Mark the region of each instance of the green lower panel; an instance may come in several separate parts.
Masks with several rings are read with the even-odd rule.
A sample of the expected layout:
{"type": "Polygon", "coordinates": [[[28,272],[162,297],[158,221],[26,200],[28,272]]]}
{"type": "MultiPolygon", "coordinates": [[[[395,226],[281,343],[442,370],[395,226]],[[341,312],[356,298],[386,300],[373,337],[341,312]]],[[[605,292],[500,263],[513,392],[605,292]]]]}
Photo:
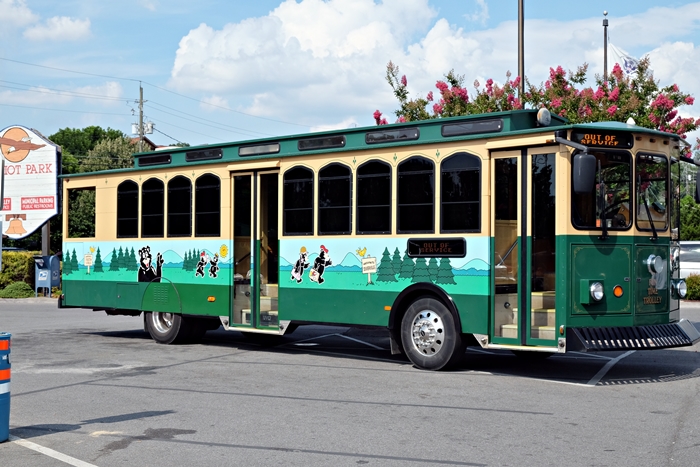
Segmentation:
{"type": "Polygon", "coordinates": [[[62,290],[65,298],[64,302],[66,306],[93,308],[124,309],[149,311],[172,312],[195,315],[218,316],[228,316],[230,305],[230,287],[221,285],[173,284],[167,281],[146,283],[146,282],[123,283],[104,281],[73,281],[64,279],[62,290]]]}
{"type": "Polygon", "coordinates": [[[359,294],[355,291],[331,290],[316,290],[311,293],[304,289],[284,288],[279,291],[279,320],[290,320],[365,325],[387,326],[390,312],[385,310],[384,306],[391,306],[398,294],[394,292],[368,292],[359,294]]]}

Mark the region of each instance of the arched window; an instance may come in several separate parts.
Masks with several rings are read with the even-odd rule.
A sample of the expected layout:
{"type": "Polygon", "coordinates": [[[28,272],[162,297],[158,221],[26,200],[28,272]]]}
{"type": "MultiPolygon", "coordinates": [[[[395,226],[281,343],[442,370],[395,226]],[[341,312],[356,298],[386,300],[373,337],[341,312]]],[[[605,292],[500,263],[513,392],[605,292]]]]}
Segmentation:
{"type": "Polygon", "coordinates": [[[314,176],[312,170],[302,167],[294,167],[285,172],[283,180],[283,231],[284,235],[313,235],[313,188],[314,176]]]}
{"type": "Polygon", "coordinates": [[[397,228],[398,233],[434,233],[434,163],[425,157],[414,156],[400,163],[398,167],[398,175],[397,228]]]}
{"type": "Polygon", "coordinates": [[[440,231],[445,233],[450,232],[478,232],[480,228],[480,176],[481,162],[479,157],[462,152],[459,152],[445,159],[441,165],[441,200],[440,231]]]}
{"type": "Polygon", "coordinates": [[[127,238],[138,237],[138,183],[128,180],[119,184],[117,188],[117,238],[127,238]]]}
{"type": "Polygon", "coordinates": [[[191,182],[187,177],[181,176],[175,176],[168,183],[168,228],[167,226],[168,237],[191,236],[192,226],[191,214],[192,210],[192,186],[191,182]]]}
{"type": "Polygon", "coordinates": [[[221,199],[220,195],[221,189],[221,183],[219,177],[211,174],[205,174],[197,178],[195,185],[195,236],[220,236],[221,212],[221,199]]]}
{"type": "Polygon", "coordinates": [[[338,163],[333,163],[326,166],[319,171],[318,220],[318,235],[351,234],[352,174],[350,168],[338,163]]]}
{"type": "Polygon", "coordinates": [[[164,237],[164,184],[160,179],[152,178],[144,182],[142,186],[141,205],[141,237],[164,237]]]}
{"type": "Polygon", "coordinates": [[[391,166],[385,162],[375,161],[369,161],[359,166],[357,170],[357,199],[356,218],[358,234],[384,234],[391,233],[392,212],[391,183],[391,166]]]}

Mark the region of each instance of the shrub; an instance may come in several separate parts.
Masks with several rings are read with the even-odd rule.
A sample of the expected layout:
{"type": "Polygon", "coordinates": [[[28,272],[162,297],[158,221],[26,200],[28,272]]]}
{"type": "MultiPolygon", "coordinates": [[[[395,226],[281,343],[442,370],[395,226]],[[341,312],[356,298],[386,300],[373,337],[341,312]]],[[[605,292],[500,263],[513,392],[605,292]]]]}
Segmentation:
{"type": "Polygon", "coordinates": [[[687,289],[687,293],[686,300],[700,300],[700,275],[696,274],[692,274],[685,278],[687,289]]]}
{"type": "Polygon", "coordinates": [[[31,288],[34,283],[34,272],[35,264],[32,252],[2,252],[2,271],[0,271],[0,289],[6,287],[14,282],[23,281],[31,288]]]}
{"type": "Polygon", "coordinates": [[[35,295],[35,291],[27,283],[23,282],[13,282],[2,290],[0,292],[0,298],[27,298],[31,297],[35,295]]]}

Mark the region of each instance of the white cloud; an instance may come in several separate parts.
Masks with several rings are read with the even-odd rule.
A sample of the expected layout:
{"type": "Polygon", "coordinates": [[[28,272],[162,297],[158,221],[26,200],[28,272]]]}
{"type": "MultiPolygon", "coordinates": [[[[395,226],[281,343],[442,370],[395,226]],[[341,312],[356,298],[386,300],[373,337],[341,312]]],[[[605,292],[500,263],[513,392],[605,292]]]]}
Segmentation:
{"type": "Polygon", "coordinates": [[[47,40],[56,41],[71,41],[85,38],[91,35],[89,19],[82,20],[69,18],[64,16],[58,17],[47,19],[44,24],[34,26],[25,30],[24,37],[30,40],[37,41],[43,41],[47,40]]]}
{"type": "Polygon", "coordinates": [[[0,28],[0,32],[4,30],[11,30],[15,28],[20,28],[32,23],[38,21],[39,17],[28,8],[25,0],[0,0],[0,12],[2,12],[3,22],[0,28]]]}
{"type": "Polygon", "coordinates": [[[476,11],[471,14],[465,14],[464,16],[468,21],[477,22],[485,26],[487,20],[489,19],[488,5],[486,4],[485,0],[476,0],[476,11]]]}
{"type": "Polygon", "coordinates": [[[222,110],[216,108],[230,109],[229,105],[228,100],[220,96],[213,95],[211,96],[202,98],[201,100],[200,109],[204,110],[209,112],[217,110],[222,110]]]}
{"type": "MultiPolygon", "coordinates": [[[[171,73],[170,86],[182,91],[207,93],[223,100],[237,110],[265,117],[308,124],[313,128],[327,128],[326,122],[372,124],[371,113],[377,108],[390,116],[398,105],[384,77],[386,64],[390,59],[407,75],[410,97],[423,96],[451,69],[465,76],[465,86],[473,94],[473,80],[478,79],[482,85],[488,77],[502,84],[509,70],[515,78],[518,69],[517,21],[505,21],[492,28],[469,31],[458,27],[444,18],[437,19],[427,0],[385,0],[382,4],[369,0],[287,0],[268,15],[229,24],[218,30],[203,23],[181,39],[171,73]]],[[[683,90],[696,87],[694,78],[700,74],[700,52],[692,42],[669,42],[659,48],[659,42],[687,34],[689,41],[696,37],[700,21],[700,2],[676,8],[660,7],[638,14],[615,18],[609,29],[613,43],[633,53],[651,53],[653,70],[663,86],[675,80],[683,90]],[[658,24],[674,24],[673,28],[660,28],[658,24]]],[[[532,84],[539,84],[548,78],[550,66],[574,70],[585,62],[589,64],[587,85],[594,86],[595,75],[603,72],[603,49],[600,17],[565,22],[533,19],[525,21],[525,74],[532,84]]],[[[477,12],[470,19],[484,22],[488,17],[488,8],[484,0],[476,0],[477,12]]]]}

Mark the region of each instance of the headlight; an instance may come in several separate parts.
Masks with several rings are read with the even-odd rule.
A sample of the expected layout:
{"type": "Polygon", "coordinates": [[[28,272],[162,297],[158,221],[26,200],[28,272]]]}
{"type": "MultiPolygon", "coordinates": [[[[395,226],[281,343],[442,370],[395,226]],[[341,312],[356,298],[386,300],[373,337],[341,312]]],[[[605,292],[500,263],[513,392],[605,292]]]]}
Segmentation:
{"type": "Polygon", "coordinates": [[[603,285],[599,282],[595,282],[590,285],[589,289],[591,297],[597,302],[601,301],[602,300],[604,296],[603,285]]]}
{"type": "Polygon", "coordinates": [[[685,298],[687,294],[687,286],[685,281],[683,280],[682,280],[678,282],[678,294],[681,299],[685,298]]]}
{"type": "Polygon", "coordinates": [[[652,254],[648,257],[647,261],[648,269],[651,274],[659,273],[663,271],[664,264],[665,262],[661,256],[657,256],[652,254]]]}

